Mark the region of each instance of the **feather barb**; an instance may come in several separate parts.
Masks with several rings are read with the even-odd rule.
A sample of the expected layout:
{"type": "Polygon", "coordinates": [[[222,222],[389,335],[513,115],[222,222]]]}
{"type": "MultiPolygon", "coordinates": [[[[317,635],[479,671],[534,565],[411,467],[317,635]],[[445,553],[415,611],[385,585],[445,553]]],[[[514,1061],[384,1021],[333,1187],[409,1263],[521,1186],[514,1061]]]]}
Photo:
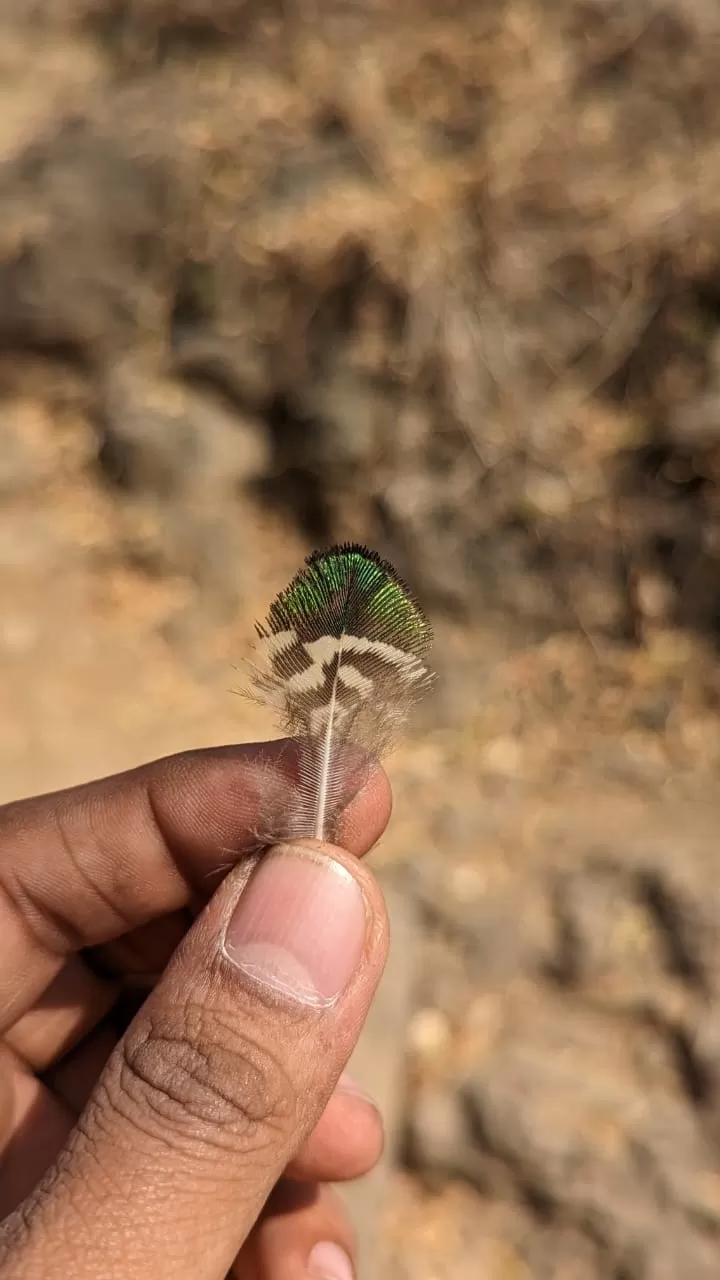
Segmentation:
{"type": "Polygon", "coordinates": [[[253,695],[278,713],[283,732],[297,742],[299,750],[299,784],[290,834],[328,838],[342,809],[372,767],[392,746],[413,705],[432,683],[426,660],[432,640],[431,626],[416,600],[390,564],[360,544],[346,543],[312,555],[287,588],[277,596],[264,623],[258,626],[257,661],[252,671],[253,695]]]}

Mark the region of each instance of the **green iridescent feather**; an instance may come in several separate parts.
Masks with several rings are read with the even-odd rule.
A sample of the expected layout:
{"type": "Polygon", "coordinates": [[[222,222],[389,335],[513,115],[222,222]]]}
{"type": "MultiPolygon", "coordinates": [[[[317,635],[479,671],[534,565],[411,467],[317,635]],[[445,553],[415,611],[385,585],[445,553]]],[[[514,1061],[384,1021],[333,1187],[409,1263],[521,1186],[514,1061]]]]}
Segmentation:
{"type": "Polygon", "coordinates": [[[287,588],[273,601],[266,622],[258,627],[258,658],[253,679],[255,696],[278,711],[284,733],[298,741],[300,753],[300,781],[290,834],[327,838],[348,796],[348,785],[390,749],[415,702],[432,681],[425,661],[432,641],[431,627],[421,608],[390,563],[359,544],[348,543],[312,555],[287,588]]]}

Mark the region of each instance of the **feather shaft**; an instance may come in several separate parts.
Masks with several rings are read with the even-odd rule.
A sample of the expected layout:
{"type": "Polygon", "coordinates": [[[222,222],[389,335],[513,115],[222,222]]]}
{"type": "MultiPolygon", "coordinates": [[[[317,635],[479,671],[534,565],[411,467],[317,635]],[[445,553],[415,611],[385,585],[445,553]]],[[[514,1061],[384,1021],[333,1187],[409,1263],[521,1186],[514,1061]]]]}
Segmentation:
{"type": "Polygon", "coordinates": [[[338,683],[335,679],[328,714],[327,724],[323,738],[320,765],[314,825],[314,839],[323,840],[325,836],[326,814],[328,791],[328,784],[333,741],[333,732],[337,695],[336,688],[338,683]]]}
{"type": "Polygon", "coordinates": [[[337,665],[328,708],[327,721],[322,745],[313,835],[315,839],[321,840],[325,839],[327,800],[336,713],[339,676],[342,660],[343,638],[340,636],[337,651],[337,665]]]}

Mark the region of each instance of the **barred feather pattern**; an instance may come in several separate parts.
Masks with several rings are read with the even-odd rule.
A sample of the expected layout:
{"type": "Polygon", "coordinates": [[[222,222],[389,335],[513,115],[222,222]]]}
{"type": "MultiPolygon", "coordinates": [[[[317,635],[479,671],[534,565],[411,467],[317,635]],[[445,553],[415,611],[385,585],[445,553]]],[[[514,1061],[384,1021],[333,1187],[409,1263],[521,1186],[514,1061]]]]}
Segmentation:
{"type": "Polygon", "coordinates": [[[338,814],[371,766],[391,749],[411,709],[433,680],[425,661],[432,641],[431,627],[419,605],[391,565],[360,544],[347,543],[311,555],[301,571],[271,605],[266,622],[257,625],[258,643],[252,678],[252,696],[276,711],[284,734],[298,741],[300,756],[299,791],[289,834],[329,838],[338,814]]]}

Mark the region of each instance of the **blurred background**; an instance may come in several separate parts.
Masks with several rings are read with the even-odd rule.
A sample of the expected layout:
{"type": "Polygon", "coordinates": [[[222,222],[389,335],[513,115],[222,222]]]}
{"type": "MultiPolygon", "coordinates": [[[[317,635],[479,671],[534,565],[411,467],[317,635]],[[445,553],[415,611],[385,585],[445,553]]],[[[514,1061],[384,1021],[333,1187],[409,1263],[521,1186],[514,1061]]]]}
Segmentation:
{"type": "Polygon", "coordinates": [[[385,1106],[390,1140],[383,1169],[351,1195],[371,1280],[708,1280],[720,1258],[720,891],[717,842],[720,739],[720,11],[714,0],[2,0],[0,49],[0,799],[69,784],[184,747],[268,735],[268,720],[232,693],[257,618],[313,546],[359,537],[391,557],[426,603],[436,625],[437,689],[389,766],[397,800],[393,822],[374,858],[397,923],[394,955],[357,1066],[385,1106]]]}

